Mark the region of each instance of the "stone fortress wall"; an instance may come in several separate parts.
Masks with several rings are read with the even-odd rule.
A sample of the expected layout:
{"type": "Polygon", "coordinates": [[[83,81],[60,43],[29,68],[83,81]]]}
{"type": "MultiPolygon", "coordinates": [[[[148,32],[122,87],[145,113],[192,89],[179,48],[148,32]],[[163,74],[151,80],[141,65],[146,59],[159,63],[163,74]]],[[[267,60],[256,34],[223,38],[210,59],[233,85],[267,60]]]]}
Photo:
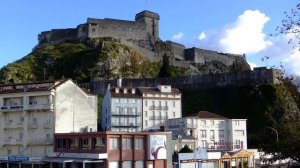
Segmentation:
{"type": "MultiPolygon", "coordinates": [[[[214,87],[239,86],[253,86],[266,83],[278,84],[282,81],[279,80],[282,75],[282,71],[275,69],[268,69],[264,67],[260,68],[256,68],[253,70],[245,71],[230,73],[210,74],[202,75],[194,75],[182,77],[158,78],[153,78],[131,79],[122,79],[123,86],[128,87],[155,87],[160,84],[170,85],[179,89],[186,89],[184,88],[193,89],[206,89],[214,87]]],[[[94,80],[88,83],[82,83],[78,86],[88,89],[95,94],[104,94],[107,88],[107,85],[116,86],[116,80],[111,80],[107,81],[94,78],[94,80]]]]}
{"type": "MultiPolygon", "coordinates": [[[[88,38],[111,37],[118,39],[120,42],[133,48],[143,56],[152,61],[159,61],[163,58],[158,53],[155,43],[159,38],[159,21],[160,17],[159,14],[149,11],[143,11],[135,15],[135,21],[120,20],[114,19],[100,19],[88,18],[86,23],[77,26],[77,28],[63,29],[54,29],[50,31],[42,32],[39,36],[39,46],[43,46],[45,44],[57,44],[66,41],[84,41],[88,38]]],[[[221,53],[214,51],[206,50],[193,47],[194,48],[185,48],[185,46],[181,44],[170,41],[166,41],[167,44],[172,52],[170,62],[175,66],[186,68],[196,68],[191,66],[198,64],[204,64],[213,61],[218,61],[228,66],[233,64],[238,61],[242,61],[246,62],[245,55],[237,55],[221,53]]]]}

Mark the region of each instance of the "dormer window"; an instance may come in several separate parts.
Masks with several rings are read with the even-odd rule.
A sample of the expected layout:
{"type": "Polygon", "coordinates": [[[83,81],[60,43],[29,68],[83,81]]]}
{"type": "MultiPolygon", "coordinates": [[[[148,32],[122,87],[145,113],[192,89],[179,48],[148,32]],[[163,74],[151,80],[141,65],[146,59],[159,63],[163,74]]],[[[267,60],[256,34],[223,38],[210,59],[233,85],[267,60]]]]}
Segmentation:
{"type": "Polygon", "coordinates": [[[119,93],[119,88],[117,86],[115,89],[116,94],[117,93],[119,93]]]}
{"type": "Polygon", "coordinates": [[[131,92],[133,93],[131,94],[135,94],[136,91],[135,88],[132,88],[131,92]]]}
{"type": "Polygon", "coordinates": [[[127,88],[126,89],[125,87],[123,91],[125,95],[127,92],[127,88]]]}

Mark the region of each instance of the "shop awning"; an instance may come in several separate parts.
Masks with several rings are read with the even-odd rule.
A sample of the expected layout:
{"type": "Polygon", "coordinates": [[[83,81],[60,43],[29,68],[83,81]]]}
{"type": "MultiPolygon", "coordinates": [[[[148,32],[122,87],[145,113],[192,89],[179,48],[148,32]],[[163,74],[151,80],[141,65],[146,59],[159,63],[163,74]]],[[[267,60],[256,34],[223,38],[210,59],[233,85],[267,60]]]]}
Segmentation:
{"type": "Polygon", "coordinates": [[[44,162],[61,163],[73,162],[75,160],[71,158],[46,158],[42,160],[44,162]]]}
{"type": "Polygon", "coordinates": [[[78,158],[52,158],[48,157],[50,158],[46,158],[41,161],[45,162],[60,163],[74,162],[81,163],[100,163],[105,161],[101,160],[94,159],[78,158]]]}
{"type": "Polygon", "coordinates": [[[73,163],[74,162],[84,163],[82,162],[87,163],[98,163],[105,162],[103,160],[99,160],[89,159],[85,159],[81,158],[83,159],[79,158],[75,158],[77,159],[73,159],[73,163]]]}

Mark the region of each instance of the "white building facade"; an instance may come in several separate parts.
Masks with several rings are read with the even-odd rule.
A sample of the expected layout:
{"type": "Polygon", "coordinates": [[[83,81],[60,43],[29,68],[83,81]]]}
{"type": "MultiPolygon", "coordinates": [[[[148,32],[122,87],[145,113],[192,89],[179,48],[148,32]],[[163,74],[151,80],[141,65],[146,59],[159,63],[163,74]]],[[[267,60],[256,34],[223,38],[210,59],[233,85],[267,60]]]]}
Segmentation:
{"type": "Polygon", "coordinates": [[[122,131],[134,131],[132,132],[142,131],[142,100],[140,92],[136,88],[132,88],[122,87],[119,84],[119,87],[111,87],[109,86],[105,95],[102,102],[101,125],[101,130],[122,131]]]}
{"type": "Polygon", "coordinates": [[[181,118],[181,93],[177,89],[167,85],[160,85],[156,87],[144,87],[132,88],[122,87],[120,79],[118,81],[118,87],[110,87],[109,85],[107,91],[103,99],[102,105],[101,122],[101,128],[104,132],[105,130],[118,131],[137,131],[156,130],[160,129],[160,126],[164,125],[166,120],[170,118],[181,118]]]}
{"type": "Polygon", "coordinates": [[[53,151],[53,137],[54,133],[91,131],[97,131],[97,97],[88,93],[80,88],[70,80],[63,80],[64,81],[34,83],[12,84],[0,85],[0,160],[11,160],[12,158],[17,159],[15,161],[33,161],[38,162],[49,153],[53,151]]]}
{"type": "MultiPolygon", "coordinates": [[[[247,140],[246,119],[231,119],[209,112],[205,111],[201,111],[196,114],[189,117],[182,118],[170,119],[167,122],[167,130],[177,133],[180,131],[193,136],[195,142],[192,148],[195,146],[198,148],[206,149],[208,151],[233,151],[243,149],[247,149],[247,140]]],[[[173,150],[179,150],[186,144],[174,143],[176,145],[173,150]]]]}
{"type": "Polygon", "coordinates": [[[156,87],[140,87],[139,89],[142,95],[143,103],[142,111],[143,117],[143,130],[152,130],[150,129],[156,130],[160,128],[160,126],[165,125],[165,123],[168,119],[177,118],[181,118],[182,116],[182,112],[181,93],[178,89],[174,88],[173,88],[169,85],[159,85],[156,87]]]}

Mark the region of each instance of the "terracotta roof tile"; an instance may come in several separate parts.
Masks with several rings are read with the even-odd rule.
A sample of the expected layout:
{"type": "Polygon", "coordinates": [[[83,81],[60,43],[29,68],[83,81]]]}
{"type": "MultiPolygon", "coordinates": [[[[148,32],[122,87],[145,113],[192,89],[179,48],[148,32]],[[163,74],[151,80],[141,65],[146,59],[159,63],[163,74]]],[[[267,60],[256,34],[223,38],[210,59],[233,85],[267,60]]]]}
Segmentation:
{"type": "Polygon", "coordinates": [[[160,90],[158,88],[154,87],[140,87],[138,88],[142,94],[145,93],[158,93],[173,94],[181,94],[181,92],[176,88],[171,88],[171,93],[167,92],[160,92],[160,90]]]}
{"type": "Polygon", "coordinates": [[[110,91],[112,97],[117,97],[132,98],[141,98],[142,96],[139,90],[136,88],[120,87],[122,88],[118,87],[112,87],[111,86],[110,91]],[[124,89],[126,88],[127,89],[127,93],[124,93],[124,89]],[[135,93],[133,95],[132,90],[133,89],[135,89],[135,93]],[[117,94],[116,92],[116,88],[120,90],[119,91],[117,94]]]}

